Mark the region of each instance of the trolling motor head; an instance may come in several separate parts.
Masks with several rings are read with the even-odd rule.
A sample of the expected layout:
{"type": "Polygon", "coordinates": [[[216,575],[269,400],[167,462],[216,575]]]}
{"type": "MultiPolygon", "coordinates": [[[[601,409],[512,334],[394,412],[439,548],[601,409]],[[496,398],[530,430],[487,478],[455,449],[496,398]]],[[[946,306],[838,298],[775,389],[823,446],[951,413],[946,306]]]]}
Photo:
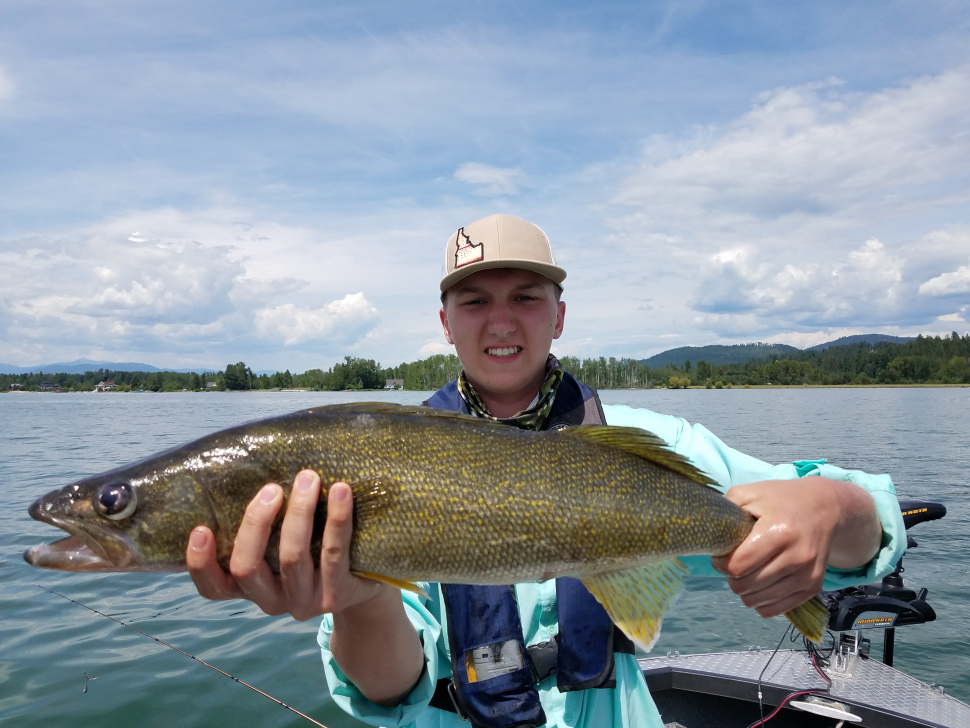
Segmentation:
{"type": "MultiPolygon", "coordinates": [[[[898,626],[927,623],[936,619],[935,611],[926,601],[928,590],[922,587],[917,591],[904,587],[902,576],[904,570],[901,558],[893,572],[883,578],[882,582],[821,593],[822,599],[830,610],[829,629],[840,632],[870,629],[884,629],[883,662],[888,665],[892,665],[894,628],[898,626]]],[[[915,548],[918,544],[907,530],[921,522],[942,518],[946,513],[946,507],[940,503],[910,500],[900,500],[900,505],[907,534],[907,549],[915,548]]],[[[855,641],[858,649],[860,642],[858,634],[855,641]]]]}
{"type": "MultiPolygon", "coordinates": [[[[830,609],[829,628],[836,631],[884,628],[913,624],[922,624],[936,619],[935,612],[925,600],[928,592],[924,587],[916,591],[904,587],[902,576],[903,570],[901,558],[893,572],[886,576],[880,583],[842,589],[823,593],[822,598],[830,609]]],[[[946,514],[946,507],[941,503],[911,500],[900,500],[900,505],[907,534],[907,548],[911,549],[919,545],[907,531],[917,524],[941,518],[946,514]]]]}

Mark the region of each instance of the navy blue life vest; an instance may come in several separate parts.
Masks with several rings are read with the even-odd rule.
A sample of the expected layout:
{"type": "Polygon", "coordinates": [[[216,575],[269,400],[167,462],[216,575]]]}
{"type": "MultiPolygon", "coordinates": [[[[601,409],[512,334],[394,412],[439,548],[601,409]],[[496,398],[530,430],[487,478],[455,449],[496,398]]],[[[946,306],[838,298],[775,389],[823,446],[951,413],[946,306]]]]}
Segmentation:
{"type": "MultiPolygon", "coordinates": [[[[576,578],[560,578],[555,581],[559,631],[552,641],[526,648],[513,587],[441,584],[447,616],[453,678],[439,681],[431,706],[455,712],[478,728],[523,728],[545,724],[536,684],[555,672],[559,691],[615,687],[614,652],[634,653],[634,645],[610,620],[606,611],[576,578]]],[[[598,394],[566,372],[544,427],[549,430],[582,424],[606,424],[598,394]]],[[[434,408],[469,413],[453,379],[423,404],[434,408]]]]}

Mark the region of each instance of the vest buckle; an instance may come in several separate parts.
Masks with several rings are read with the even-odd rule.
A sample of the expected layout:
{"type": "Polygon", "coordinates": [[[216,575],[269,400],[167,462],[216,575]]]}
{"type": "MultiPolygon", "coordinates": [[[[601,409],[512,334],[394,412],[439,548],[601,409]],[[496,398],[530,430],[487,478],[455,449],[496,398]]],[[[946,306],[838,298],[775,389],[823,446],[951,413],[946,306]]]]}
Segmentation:
{"type": "Polygon", "coordinates": [[[448,694],[454,707],[454,711],[463,722],[470,722],[470,719],[464,711],[461,705],[457,692],[457,688],[454,680],[449,681],[447,686],[448,694]]]}
{"type": "Polygon", "coordinates": [[[533,683],[538,684],[548,677],[556,673],[558,665],[558,635],[554,635],[550,640],[530,646],[527,650],[533,683]]]}

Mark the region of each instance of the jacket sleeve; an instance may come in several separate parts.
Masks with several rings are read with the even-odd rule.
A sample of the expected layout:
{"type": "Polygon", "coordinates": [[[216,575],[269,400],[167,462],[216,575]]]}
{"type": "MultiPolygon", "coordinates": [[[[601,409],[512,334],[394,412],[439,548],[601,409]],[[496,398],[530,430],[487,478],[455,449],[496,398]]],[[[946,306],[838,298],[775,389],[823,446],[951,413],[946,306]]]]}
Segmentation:
{"type": "MultiPolygon", "coordinates": [[[[428,600],[408,592],[402,592],[406,613],[417,631],[423,647],[425,659],[425,670],[413,690],[397,706],[385,707],[368,700],[341,670],[330,650],[330,639],[333,627],[332,614],[324,615],[318,633],[318,640],[323,660],[325,675],[334,703],[344,711],[359,720],[379,726],[395,727],[412,725],[425,710],[434,692],[438,678],[450,675],[450,664],[444,664],[443,656],[439,650],[439,642],[442,638],[442,626],[429,607],[428,600]]],[[[422,588],[429,591],[429,584],[421,583],[422,588]]]]}
{"type": "MultiPolygon", "coordinates": [[[[730,448],[704,427],[676,417],[624,406],[603,406],[608,424],[646,429],[666,441],[671,448],[688,458],[726,491],[730,486],[772,479],[792,479],[809,475],[818,475],[835,480],[851,482],[867,490],[873,498],[883,532],[881,550],[866,566],[853,570],[827,569],[824,588],[832,589],[879,580],[893,569],[905,550],[905,530],[893,483],[888,475],[873,475],[855,470],[846,470],[828,464],[823,460],[798,460],[788,463],[773,465],[730,448]]],[[[694,573],[716,575],[707,557],[690,557],[684,559],[694,573]]]]}

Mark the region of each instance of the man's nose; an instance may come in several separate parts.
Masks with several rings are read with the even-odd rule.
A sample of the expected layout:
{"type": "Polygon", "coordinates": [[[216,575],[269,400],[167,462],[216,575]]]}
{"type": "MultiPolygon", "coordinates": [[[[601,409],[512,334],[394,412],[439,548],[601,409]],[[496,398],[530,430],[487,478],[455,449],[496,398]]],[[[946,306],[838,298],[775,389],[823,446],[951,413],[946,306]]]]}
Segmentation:
{"type": "Polygon", "coordinates": [[[515,332],[515,323],[514,318],[508,308],[503,305],[496,305],[491,310],[488,322],[488,332],[493,335],[498,336],[505,336],[515,332]]]}

